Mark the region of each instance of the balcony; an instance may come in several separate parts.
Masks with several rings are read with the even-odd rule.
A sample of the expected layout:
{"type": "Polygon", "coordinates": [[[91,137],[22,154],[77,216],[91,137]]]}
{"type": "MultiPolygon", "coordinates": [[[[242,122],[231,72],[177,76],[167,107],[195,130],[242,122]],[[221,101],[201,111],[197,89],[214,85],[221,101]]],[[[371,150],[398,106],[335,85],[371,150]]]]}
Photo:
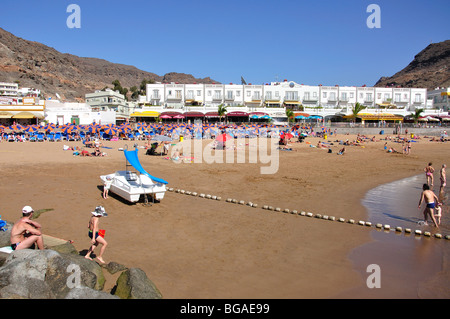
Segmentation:
{"type": "Polygon", "coordinates": [[[212,101],[222,101],[223,100],[221,95],[215,95],[212,97],[212,101]]]}
{"type": "Polygon", "coordinates": [[[168,95],[167,97],[167,101],[181,101],[182,99],[182,95],[180,94],[176,94],[178,95],[168,95]]]}
{"type": "Polygon", "coordinates": [[[150,100],[160,100],[161,98],[162,97],[158,94],[153,94],[150,98],[150,100]]]}
{"type": "Polygon", "coordinates": [[[226,95],[225,97],[225,101],[234,101],[235,99],[235,98],[234,94],[230,95],[226,95]]]}

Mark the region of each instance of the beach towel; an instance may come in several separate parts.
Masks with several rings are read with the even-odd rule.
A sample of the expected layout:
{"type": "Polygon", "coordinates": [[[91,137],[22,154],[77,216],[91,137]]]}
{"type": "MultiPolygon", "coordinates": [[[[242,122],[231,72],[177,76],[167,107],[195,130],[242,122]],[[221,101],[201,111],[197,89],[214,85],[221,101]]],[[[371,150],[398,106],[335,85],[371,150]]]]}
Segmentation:
{"type": "Polygon", "coordinates": [[[7,224],[6,221],[2,220],[0,215],[0,231],[5,231],[7,230],[7,226],[6,228],[7,224]]]}

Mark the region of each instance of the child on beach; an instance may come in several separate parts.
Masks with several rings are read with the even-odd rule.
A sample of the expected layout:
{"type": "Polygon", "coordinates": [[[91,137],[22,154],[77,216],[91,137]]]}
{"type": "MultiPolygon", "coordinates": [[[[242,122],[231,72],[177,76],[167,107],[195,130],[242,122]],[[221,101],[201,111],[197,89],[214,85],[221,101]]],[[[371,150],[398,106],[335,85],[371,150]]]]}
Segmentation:
{"type": "Polygon", "coordinates": [[[440,202],[435,208],[434,215],[437,225],[441,225],[440,224],[442,213],[442,203],[440,202]]]}
{"type": "Polygon", "coordinates": [[[112,183],[112,178],[109,176],[107,176],[105,181],[104,184],[103,194],[103,198],[106,199],[108,198],[108,193],[112,183]]]}
{"type": "Polygon", "coordinates": [[[105,234],[105,230],[99,229],[99,219],[108,215],[105,210],[102,206],[97,206],[92,215],[89,221],[88,226],[89,230],[88,235],[91,240],[91,246],[85,256],[86,259],[93,260],[90,256],[91,254],[100,243],[102,246],[100,253],[96,258],[103,264],[105,263],[102,257],[105,250],[107,246],[107,242],[104,238],[105,234]]]}

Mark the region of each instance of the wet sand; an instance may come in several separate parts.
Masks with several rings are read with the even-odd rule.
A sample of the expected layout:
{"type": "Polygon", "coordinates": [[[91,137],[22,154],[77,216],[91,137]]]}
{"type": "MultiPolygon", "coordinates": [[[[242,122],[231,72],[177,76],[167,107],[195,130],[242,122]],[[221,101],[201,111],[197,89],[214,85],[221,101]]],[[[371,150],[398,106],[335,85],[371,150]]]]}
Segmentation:
{"type": "MultiPolygon", "coordinates": [[[[372,241],[370,230],[359,226],[227,203],[226,197],[271,206],[359,220],[367,219],[367,211],[361,202],[367,192],[378,185],[419,174],[430,160],[436,169],[449,158],[450,150],[445,143],[422,141],[413,144],[412,155],[388,154],[382,149],[385,141],[369,142],[364,147],[348,146],[345,156],[335,155],[341,147],[334,142],[331,155],[324,149],[311,148],[307,143],[292,143],[293,151],[279,151],[279,169],[275,174],[265,175],[260,174],[261,163],[187,163],[177,164],[158,156],[144,156],[144,149],[139,152],[141,164],[150,174],[167,180],[172,187],[223,197],[221,202],[169,192],[162,201],[151,206],[139,204],[131,205],[112,195],[109,199],[102,199],[102,188],[99,175],[125,169],[125,158],[118,148],[127,144],[130,149],[134,143],[143,146],[143,141],[106,142],[108,156],[99,158],[72,156],[72,151],[63,151],[63,145],[81,146],[81,142],[1,143],[0,211],[3,218],[13,222],[17,220],[24,205],[30,205],[35,209],[52,209],[38,217],[48,235],[72,240],[79,251],[88,250],[87,224],[91,211],[98,205],[103,205],[110,216],[101,220],[109,245],[103,259],[143,269],[166,298],[332,298],[344,293],[347,298],[359,298],[358,293],[347,293],[353,289],[364,285],[365,279],[348,256],[352,250],[372,241]]],[[[338,135],[337,139],[351,139],[355,136],[338,135]]],[[[306,138],[315,146],[319,138],[306,138]]],[[[397,149],[402,149],[400,144],[388,142],[397,149]]],[[[109,281],[106,286],[111,288],[114,282],[109,281]]],[[[333,142],[337,137],[331,137],[327,142],[333,142]]]]}

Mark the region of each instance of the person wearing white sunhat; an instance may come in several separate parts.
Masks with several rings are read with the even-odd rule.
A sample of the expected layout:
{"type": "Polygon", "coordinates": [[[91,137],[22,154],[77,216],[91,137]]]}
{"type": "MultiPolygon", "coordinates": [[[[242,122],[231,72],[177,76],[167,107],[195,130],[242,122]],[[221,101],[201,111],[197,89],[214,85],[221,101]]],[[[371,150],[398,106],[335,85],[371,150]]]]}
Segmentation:
{"type": "Polygon", "coordinates": [[[32,215],[34,211],[30,206],[25,206],[22,210],[22,217],[19,221],[15,223],[11,230],[11,235],[10,239],[11,243],[11,247],[13,250],[17,250],[29,248],[36,243],[39,249],[44,250],[44,244],[41,230],[42,226],[38,223],[31,220],[32,215]]]}
{"type": "Polygon", "coordinates": [[[105,238],[104,240],[105,231],[99,228],[99,219],[102,217],[107,217],[108,215],[105,210],[103,206],[97,206],[93,212],[88,224],[89,231],[88,235],[91,239],[91,246],[85,256],[86,260],[87,259],[93,260],[90,256],[91,254],[100,243],[102,246],[99,255],[96,257],[102,264],[105,263],[102,257],[107,245],[105,238]]]}

